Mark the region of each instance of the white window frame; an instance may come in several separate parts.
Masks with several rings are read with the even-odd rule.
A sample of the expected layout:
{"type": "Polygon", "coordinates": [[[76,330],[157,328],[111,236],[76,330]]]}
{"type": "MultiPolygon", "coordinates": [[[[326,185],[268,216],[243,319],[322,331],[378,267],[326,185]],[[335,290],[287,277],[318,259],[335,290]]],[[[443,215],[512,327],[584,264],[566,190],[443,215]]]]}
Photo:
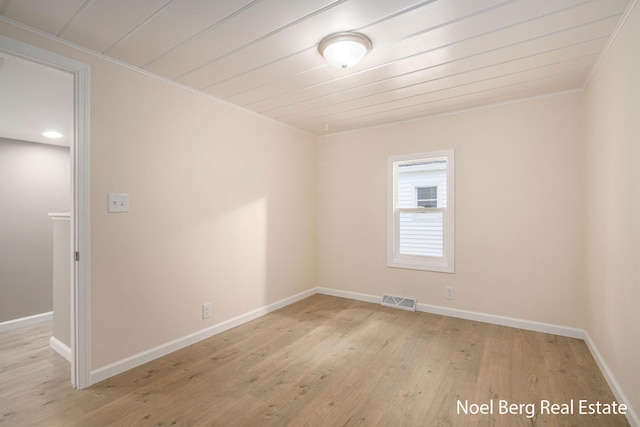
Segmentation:
{"type": "Polygon", "coordinates": [[[404,155],[392,156],[388,158],[388,213],[387,217],[388,225],[388,253],[387,266],[390,267],[454,273],[454,251],[455,186],[454,180],[455,168],[454,150],[444,150],[404,155]],[[399,165],[414,163],[422,160],[439,159],[446,158],[447,163],[446,186],[446,207],[430,208],[399,208],[397,203],[398,195],[398,169],[399,165]],[[433,212],[436,211],[443,211],[443,257],[400,254],[400,219],[400,212],[433,212]]]}

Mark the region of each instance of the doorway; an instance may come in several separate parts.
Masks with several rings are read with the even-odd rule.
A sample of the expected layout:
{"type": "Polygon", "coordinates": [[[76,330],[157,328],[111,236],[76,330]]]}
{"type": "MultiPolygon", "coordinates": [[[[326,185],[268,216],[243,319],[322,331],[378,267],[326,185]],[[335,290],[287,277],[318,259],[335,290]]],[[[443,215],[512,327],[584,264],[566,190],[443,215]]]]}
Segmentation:
{"type": "Polygon", "coordinates": [[[73,139],[70,144],[71,180],[70,231],[69,239],[73,264],[70,269],[71,301],[70,315],[71,319],[71,382],[76,389],[88,388],[91,384],[90,349],[90,316],[89,273],[90,269],[89,210],[89,131],[88,127],[89,107],[89,69],[87,65],[53,53],[0,35],[0,52],[57,70],[69,73],[73,76],[73,139]]]}

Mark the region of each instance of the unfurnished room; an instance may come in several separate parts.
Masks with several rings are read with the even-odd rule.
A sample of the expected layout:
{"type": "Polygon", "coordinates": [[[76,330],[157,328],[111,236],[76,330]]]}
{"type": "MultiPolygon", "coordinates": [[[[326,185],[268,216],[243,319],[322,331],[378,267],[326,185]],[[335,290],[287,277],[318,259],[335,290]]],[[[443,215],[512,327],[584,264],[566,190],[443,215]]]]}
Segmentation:
{"type": "Polygon", "coordinates": [[[0,0],[0,426],[640,426],[640,7],[632,0],[0,0]]]}

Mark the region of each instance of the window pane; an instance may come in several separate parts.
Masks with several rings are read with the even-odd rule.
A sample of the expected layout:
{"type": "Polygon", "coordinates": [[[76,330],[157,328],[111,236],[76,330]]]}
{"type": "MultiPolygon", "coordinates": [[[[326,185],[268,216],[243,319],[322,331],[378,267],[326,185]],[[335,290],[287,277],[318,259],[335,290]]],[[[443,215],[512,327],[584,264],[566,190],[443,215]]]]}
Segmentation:
{"type": "Polygon", "coordinates": [[[416,213],[400,212],[399,234],[400,254],[408,255],[434,256],[439,257],[443,256],[443,212],[432,212],[416,213]]]}
{"type": "Polygon", "coordinates": [[[399,164],[397,168],[397,207],[401,208],[430,207],[437,207],[446,208],[447,190],[446,186],[447,174],[447,163],[446,159],[434,159],[429,161],[423,161],[412,163],[399,164]],[[430,203],[426,205],[419,203],[425,200],[431,201],[435,199],[435,203],[430,203]],[[424,195],[428,197],[422,197],[424,195]]]}
{"type": "Polygon", "coordinates": [[[432,186],[430,187],[420,187],[416,188],[416,198],[417,202],[416,205],[417,207],[432,208],[437,208],[437,186],[432,186]]]}
{"type": "Polygon", "coordinates": [[[433,186],[429,187],[418,187],[417,190],[417,196],[418,200],[431,200],[436,199],[437,193],[437,188],[436,186],[433,186]]]}

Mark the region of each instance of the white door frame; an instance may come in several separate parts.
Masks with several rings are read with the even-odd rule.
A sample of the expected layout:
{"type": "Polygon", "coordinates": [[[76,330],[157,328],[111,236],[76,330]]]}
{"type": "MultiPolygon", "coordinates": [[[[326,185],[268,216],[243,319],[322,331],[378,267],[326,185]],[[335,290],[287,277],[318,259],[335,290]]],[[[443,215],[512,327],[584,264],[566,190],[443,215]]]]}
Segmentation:
{"type": "Polygon", "coordinates": [[[82,389],[91,386],[90,339],[90,279],[89,190],[89,71],[88,65],[4,36],[0,35],[0,51],[15,56],[56,69],[71,73],[74,79],[74,140],[70,148],[71,159],[72,205],[70,209],[72,253],[76,260],[72,261],[71,284],[71,354],[72,358],[71,381],[75,388],[82,389]]]}

